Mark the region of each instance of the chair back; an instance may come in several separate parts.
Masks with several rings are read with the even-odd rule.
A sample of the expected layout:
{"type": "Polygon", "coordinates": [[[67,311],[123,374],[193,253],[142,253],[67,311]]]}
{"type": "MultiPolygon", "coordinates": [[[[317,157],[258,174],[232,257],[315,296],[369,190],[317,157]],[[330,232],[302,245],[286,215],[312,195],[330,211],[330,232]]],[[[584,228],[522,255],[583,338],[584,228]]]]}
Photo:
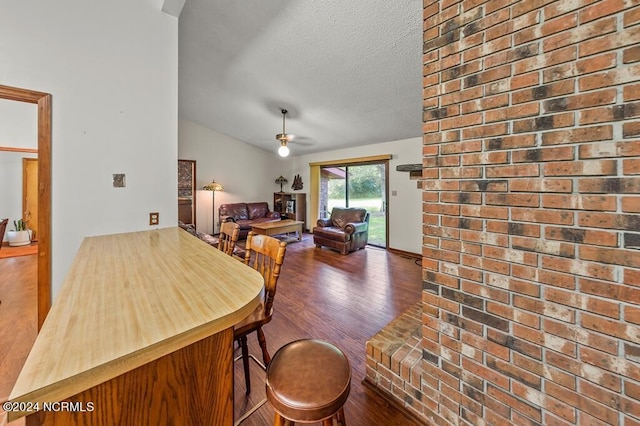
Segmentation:
{"type": "Polygon", "coordinates": [[[338,207],[334,207],[331,212],[330,221],[334,227],[344,229],[345,225],[349,223],[360,223],[369,221],[368,211],[363,208],[354,208],[338,207]]]}
{"type": "Polygon", "coordinates": [[[238,240],[240,231],[240,227],[237,223],[231,222],[225,222],[221,224],[219,238],[218,249],[228,255],[233,255],[236,244],[238,240]]]}
{"type": "Polygon", "coordinates": [[[0,250],[2,247],[2,243],[7,225],[8,223],[8,218],[1,220],[0,223],[0,250]]]}
{"type": "Polygon", "coordinates": [[[273,237],[249,232],[246,242],[245,264],[260,272],[264,279],[266,292],[265,297],[265,315],[269,317],[272,313],[272,309],[277,287],[277,283],[285,256],[287,243],[279,240],[273,237]]]}

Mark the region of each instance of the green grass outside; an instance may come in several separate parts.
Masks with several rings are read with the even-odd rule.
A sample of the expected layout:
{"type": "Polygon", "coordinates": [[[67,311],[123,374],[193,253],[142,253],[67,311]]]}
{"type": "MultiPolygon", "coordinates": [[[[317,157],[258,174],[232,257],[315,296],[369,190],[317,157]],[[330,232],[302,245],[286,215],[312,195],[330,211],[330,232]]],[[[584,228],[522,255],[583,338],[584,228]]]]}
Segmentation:
{"type": "MultiPolygon", "coordinates": [[[[381,210],[382,207],[380,199],[352,199],[350,202],[350,207],[358,207],[365,208],[370,213],[369,228],[369,235],[368,242],[371,244],[385,247],[385,235],[386,231],[385,214],[381,210]]],[[[343,206],[343,200],[335,199],[328,199],[328,211],[330,212],[334,206],[343,206]]]]}
{"type": "Polygon", "coordinates": [[[385,241],[386,226],[385,225],[385,215],[381,212],[370,214],[368,243],[384,247],[386,246],[385,241]]]}

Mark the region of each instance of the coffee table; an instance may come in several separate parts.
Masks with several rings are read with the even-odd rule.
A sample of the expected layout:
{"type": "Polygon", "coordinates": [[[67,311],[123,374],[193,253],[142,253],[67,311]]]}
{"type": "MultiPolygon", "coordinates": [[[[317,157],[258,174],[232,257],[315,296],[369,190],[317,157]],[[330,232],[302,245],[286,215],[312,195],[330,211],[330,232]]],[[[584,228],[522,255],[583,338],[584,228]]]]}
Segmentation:
{"type": "Polygon", "coordinates": [[[302,239],[303,226],[304,222],[303,221],[287,220],[280,220],[282,221],[269,222],[252,225],[252,231],[257,234],[261,234],[270,236],[292,232],[296,232],[298,241],[302,239]]]}

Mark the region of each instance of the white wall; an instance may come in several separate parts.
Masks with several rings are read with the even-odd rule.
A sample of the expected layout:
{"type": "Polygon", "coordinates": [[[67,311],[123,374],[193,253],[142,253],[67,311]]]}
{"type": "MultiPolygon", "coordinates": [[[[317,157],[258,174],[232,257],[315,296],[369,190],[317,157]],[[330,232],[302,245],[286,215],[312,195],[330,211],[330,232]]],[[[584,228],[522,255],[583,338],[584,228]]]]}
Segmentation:
{"type": "Polygon", "coordinates": [[[19,148],[30,148],[37,149],[37,105],[33,104],[4,99],[0,99],[0,146],[4,147],[19,148]]]}
{"type": "MultiPolygon", "coordinates": [[[[15,229],[12,221],[22,219],[22,208],[23,190],[22,173],[23,169],[22,158],[37,158],[37,154],[14,152],[4,152],[0,151],[0,219],[9,218],[9,222],[7,226],[7,231],[15,229]]],[[[2,239],[7,240],[6,232],[2,239]]]]}
{"type": "MultiPolygon", "coordinates": [[[[224,187],[225,192],[216,192],[215,197],[216,208],[215,213],[217,222],[219,205],[223,203],[267,201],[273,209],[273,193],[279,190],[280,186],[274,182],[286,169],[286,164],[275,152],[271,153],[192,122],[180,119],[178,130],[179,138],[178,153],[179,159],[196,160],[196,187],[200,188],[214,179],[224,187]]],[[[211,233],[213,220],[212,215],[212,197],[210,191],[196,191],[197,214],[196,219],[197,229],[202,232],[211,233]]]]}
{"type": "MultiPolygon", "coordinates": [[[[0,99],[0,147],[37,149],[37,105],[9,100],[0,99]]],[[[22,218],[22,158],[37,158],[37,154],[20,152],[0,151],[0,219],[9,218],[8,230],[13,229],[13,221],[22,218]]],[[[2,240],[7,240],[6,232],[2,240]]]]}
{"type": "Polygon", "coordinates": [[[177,221],[177,117],[178,19],[161,11],[161,0],[90,2],[82,0],[8,0],[3,2],[0,20],[0,80],[2,84],[51,93],[53,109],[52,162],[52,229],[53,293],[55,297],[84,236],[149,229],[148,212],[160,212],[160,226],[174,226],[177,221]],[[126,173],[127,188],[112,188],[112,173],[126,173]]]}
{"type": "MultiPolygon", "coordinates": [[[[304,192],[309,193],[310,172],[309,163],[388,154],[392,155],[389,165],[389,198],[388,202],[389,220],[389,248],[396,249],[417,254],[422,253],[422,191],[418,189],[416,181],[409,178],[409,172],[396,172],[396,166],[402,164],[414,164],[422,162],[422,138],[413,138],[409,139],[382,143],[293,157],[288,162],[289,169],[283,174],[291,182],[295,174],[300,174],[304,184],[304,192]],[[392,195],[395,190],[397,195],[392,195]]],[[[306,214],[308,224],[310,219],[310,211],[306,214]]],[[[307,197],[308,206],[310,201],[307,197]]]]}

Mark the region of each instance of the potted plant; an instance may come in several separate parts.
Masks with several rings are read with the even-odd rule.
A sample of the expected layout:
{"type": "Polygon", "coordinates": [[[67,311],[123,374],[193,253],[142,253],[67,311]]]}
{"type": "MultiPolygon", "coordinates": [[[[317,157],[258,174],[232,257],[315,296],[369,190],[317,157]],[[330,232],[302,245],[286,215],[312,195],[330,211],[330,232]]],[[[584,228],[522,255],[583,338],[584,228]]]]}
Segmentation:
{"type": "Polygon", "coordinates": [[[30,244],[31,240],[31,230],[27,229],[27,224],[21,219],[17,221],[13,220],[14,226],[14,231],[8,231],[7,235],[9,246],[21,246],[30,244]]]}

